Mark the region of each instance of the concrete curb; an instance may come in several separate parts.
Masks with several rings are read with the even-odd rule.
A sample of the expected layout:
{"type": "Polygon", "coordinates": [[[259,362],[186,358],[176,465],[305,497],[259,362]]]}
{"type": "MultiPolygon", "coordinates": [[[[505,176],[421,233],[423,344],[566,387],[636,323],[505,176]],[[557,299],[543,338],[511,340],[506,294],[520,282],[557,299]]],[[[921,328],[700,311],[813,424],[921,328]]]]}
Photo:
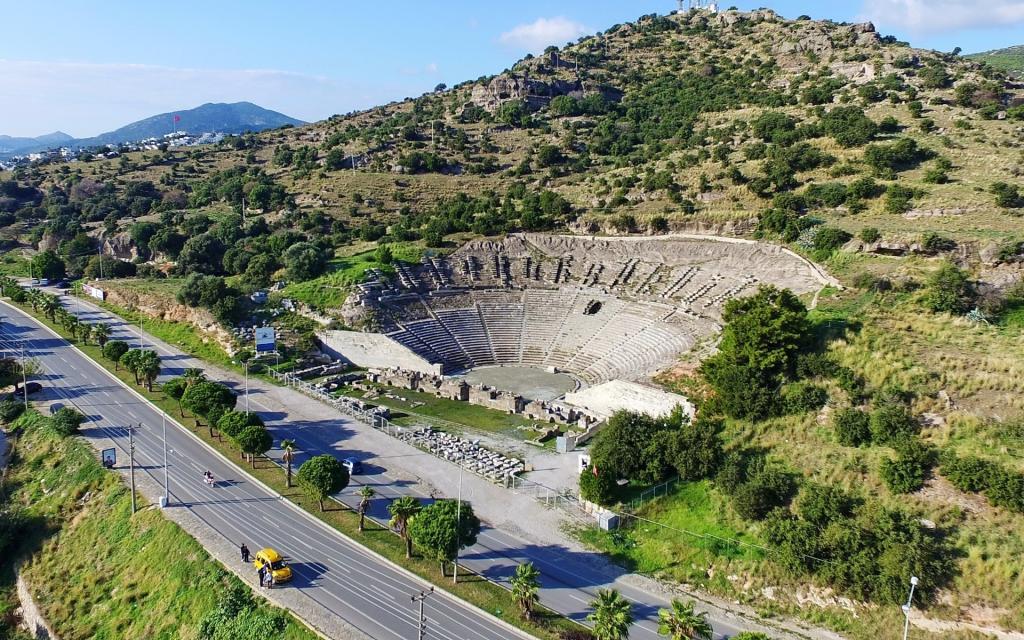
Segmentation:
{"type": "MultiPolygon", "coordinates": [[[[442,586],[429,582],[350,537],[314,516],[285,498],[279,493],[258,479],[250,475],[232,460],[226,457],[194,433],[147,399],[121,379],[114,375],[88,355],[44,323],[40,322],[23,310],[1,299],[1,304],[25,314],[36,324],[55,337],[63,341],[103,374],[116,382],[158,413],[210,452],[225,462],[249,480],[280,500],[288,503],[289,507],[330,533],[347,541],[408,578],[423,587],[432,587],[452,600],[476,611],[513,634],[517,637],[529,640],[535,640],[535,637],[486,611],[456,596],[442,586]]],[[[309,622],[299,619],[309,628],[316,630],[309,622]]]]}

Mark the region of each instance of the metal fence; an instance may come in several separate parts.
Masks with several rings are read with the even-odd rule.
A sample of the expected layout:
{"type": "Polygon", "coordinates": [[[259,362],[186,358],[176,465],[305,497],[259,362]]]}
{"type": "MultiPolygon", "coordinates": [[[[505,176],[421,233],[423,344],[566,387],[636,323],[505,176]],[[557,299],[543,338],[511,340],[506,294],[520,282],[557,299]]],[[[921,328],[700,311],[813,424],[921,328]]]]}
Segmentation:
{"type": "MultiPolygon", "coordinates": [[[[388,419],[376,413],[362,409],[354,399],[334,396],[288,372],[282,373],[271,371],[273,377],[284,384],[337,409],[341,412],[393,437],[405,441],[421,450],[440,458],[445,459],[439,452],[420,445],[406,436],[411,430],[394,424],[388,419]]],[[[509,474],[498,480],[508,489],[518,494],[530,496],[548,507],[562,509],[573,515],[586,515],[577,496],[570,489],[557,490],[514,474],[509,474]]],[[[477,474],[492,481],[485,475],[477,474]]]]}
{"type": "Polygon", "coordinates": [[[679,478],[676,477],[658,485],[648,488],[632,499],[624,506],[628,512],[635,512],[651,501],[664,497],[671,493],[679,482],[679,478]]]}

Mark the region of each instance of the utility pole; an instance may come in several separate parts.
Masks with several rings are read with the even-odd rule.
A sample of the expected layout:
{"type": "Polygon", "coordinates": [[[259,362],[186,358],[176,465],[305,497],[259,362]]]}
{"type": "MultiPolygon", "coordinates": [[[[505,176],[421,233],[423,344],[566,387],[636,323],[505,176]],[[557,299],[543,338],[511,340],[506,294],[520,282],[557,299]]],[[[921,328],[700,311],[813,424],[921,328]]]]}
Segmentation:
{"type": "Polygon", "coordinates": [[[919,581],[918,577],[912,576],[910,580],[910,590],[907,602],[901,608],[905,616],[905,622],[903,634],[903,640],[907,640],[909,629],[910,612],[911,610],[914,591],[919,581]]]}
{"type": "Polygon", "coordinates": [[[166,420],[166,414],[161,411],[162,423],[163,448],[164,462],[164,493],[162,506],[165,507],[169,506],[169,501],[170,497],[169,486],[168,455],[166,420]]]}
{"type": "Polygon", "coordinates": [[[417,622],[417,629],[418,631],[417,640],[423,640],[426,632],[426,619],[424,613],[424,602],[428,596],[432,595],[434,590],[432,585],[428,591],[421,591],[419,594],[412,596],[411,601],[419,603],[419,612],[417,622]]]}
{"type": "Polygon", "coordinates": [[[249,403],[249,395],[248,372],[249,368],[248,363],[249,359],[246,359],[244,363],[245,379],[245,405],[247,414],[250,410],[249,403]]]}
{"type": "Polygon", "coordinates": [[[241,197],[241,213],[243,226],[244,226],[245,220],[245,203],[244,192],[241,197]]]}
{"type": "Polygon", "coordinates": [[[26,367],[27,365],[24,342],[21,347],[22,355],[22,359],[23,389],[24,408],[27,410],[29,406],[28,402],[27,379],[26,367]]]}
{"type": "Polygon", "coordinates": [[[456,542],[455,557],[453,565],[453,582],[457,585],[458,575],[458,562],[460,546],[461,522],[461,512],[462,492],[463,472],[465,453],[462,449],[459,461],[459,476],[457,506],[456,531],[456,542]]]}
{"type": "Polygon", "coordinates": [[[99,267],[99,280],[103,279],[102,247],[102,242],[99,243],[98,249],[98,253],[99,259],[98,263],[99,267]]]}
{"type": "Polygon", "coordinates": [[[130,476],[131,502],[131,510],[132,514],[135,514],[137,509],[136,498],[135,471],[134,460],[135,444],[134,446],[133,432],[134,428],[129,424],[128,428],[129,440],[129,454],[130,476]]]}

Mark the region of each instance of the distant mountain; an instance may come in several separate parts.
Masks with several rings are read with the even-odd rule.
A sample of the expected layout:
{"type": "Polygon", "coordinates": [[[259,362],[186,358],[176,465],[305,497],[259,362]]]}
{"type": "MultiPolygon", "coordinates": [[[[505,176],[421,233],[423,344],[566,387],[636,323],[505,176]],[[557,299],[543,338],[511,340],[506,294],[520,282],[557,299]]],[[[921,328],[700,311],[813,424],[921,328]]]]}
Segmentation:
{"type": "Polygon", "coordinates": [[[966,57],[979,62],[984,62],[996,68],[1007,72],[1016,78],[1024,77],[1024,45],[1011,46],[1012,47],[967,55],[966,57]]]}
{"type": "Polygon", "coordinates": [[[286,125],[301,125],[306,123],[275,111],[269,110],[248,102],[232,103],[207,103],[193,109],[163,113],[127,125],[118,129],[93,137],[76,139],[60,131],[35,138],[0,136],[0,157],[30,153],[60,146],[83,148],[110,144],[114,145],[161,137],[174,131],[185,132],[196,135],[207,133],[239,134],[247,132],[257,132],[286,125]]]}
{"type": "Polygon", "coordinates": [[[63,132],[58,131],[51,133],[36,137],[15,137],[4,135],[0,135],[0,154],[11,153],[17,153],[23,149],[30,149],[35,150],[41,147],[49,147],[62,145],[75,139],[73,137],[63,132]]]}
{"type": "Polygon", "coordinates": [[[169,112],[147,118],[95,137],[75,140],[75,145],[82,147],[130,142],[155,137],[161,137],[176,130],[193,134],[214,133],[237,134],[276,128],[288,124],[301,126],[304,122],[248,102],[232,103],[208,103],[189,110],[169,112]],[[175,117],[180,119],[175,123],[175,117]]]}

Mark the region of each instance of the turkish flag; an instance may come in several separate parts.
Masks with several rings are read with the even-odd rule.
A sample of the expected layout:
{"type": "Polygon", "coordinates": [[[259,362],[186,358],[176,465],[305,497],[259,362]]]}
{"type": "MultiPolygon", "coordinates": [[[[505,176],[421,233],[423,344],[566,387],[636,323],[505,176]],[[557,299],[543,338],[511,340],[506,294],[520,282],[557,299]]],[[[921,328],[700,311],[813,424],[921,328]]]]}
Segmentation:
{"type": "Polygon", "coordinates": [[[173,117],[174,124],[175,123],[177,123],[181,121],[180,115],[175,114],[173,117]]]}

